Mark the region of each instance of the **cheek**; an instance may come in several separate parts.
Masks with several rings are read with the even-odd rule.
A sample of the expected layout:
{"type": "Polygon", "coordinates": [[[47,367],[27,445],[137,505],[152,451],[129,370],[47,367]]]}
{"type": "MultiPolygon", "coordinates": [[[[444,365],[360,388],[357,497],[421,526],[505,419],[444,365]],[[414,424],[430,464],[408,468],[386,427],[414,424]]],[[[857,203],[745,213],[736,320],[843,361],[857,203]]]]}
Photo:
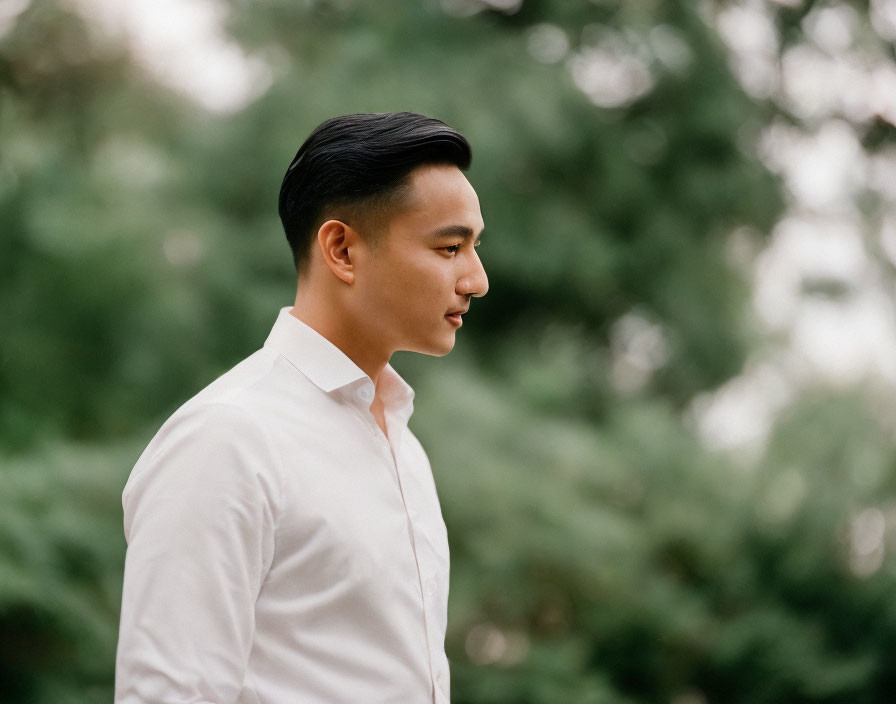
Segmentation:
{"type": "Polygon", "coordinates": [[[393,270],[393,279],[396,286],[420,295],[429,294],[436,294],[442,291],[452,276],[453,266],[451,261],[434,253],[430,253],[428,257],[409,258],[393,270]]]}
{"type": "Polygon", "coordinates": [[[378,315],[384,315],[393,318],[403,318],[413,314],[421,305],[420,299],[427,296],[427,292],[423,287],[425,283],[425,277],[421,276],[415,267],[407,265],[400,265],[381,270],[375,279],[362,297],[365,301],[365,305],[375,307],[378,311],[378,315]]]}
{"type": "Polygon", "coordinates": [[[449,306],[453,300],[455,282],[453,261],[434,252],[427,251],[417,256],[407,256],[393,259],[385,266],[378,270],[376,279],[368,290],[370,302],[375,299],[391,311],[399,313],[402,317],[429,316],[434,307],[449,306]]]}

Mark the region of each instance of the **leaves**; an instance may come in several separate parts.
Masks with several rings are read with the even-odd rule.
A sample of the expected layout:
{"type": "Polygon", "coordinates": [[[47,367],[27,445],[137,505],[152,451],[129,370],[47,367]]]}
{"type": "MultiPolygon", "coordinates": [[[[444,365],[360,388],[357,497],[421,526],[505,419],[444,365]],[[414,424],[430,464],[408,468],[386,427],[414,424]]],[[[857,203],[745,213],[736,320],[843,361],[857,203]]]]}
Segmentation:
{"type": "MultiPolygon", "coordinates": [[[[413,426],[430,454],[450,535],[453,573],[447,642],[455,702],[744,702],[884,702],[896,681],[889,655],[896,643],[896,612],[892,607],[893,444],[885,401],[874,388],[799,398],[778,423],[765,454],[748,469],[704,448],[694,433],[693,400],[729,380],[765,345],[749,313],[749,269],[732,260],[733,233],[747,233],[757,248],[785,208],[780,182],[754,156],[757,137],[779,108],[742,92],[704,4],[524,1],[514,13],[499,3],[229,2],[226,29],[273,76],[271,88],[242,111],[210,114],[153,80],[124,43],[61,2],[33,0],[0,36],[0,443],[0,686],[9,702],[97,702],[110,700],[123,559],[119,492],[138,453],[168,412],[261,344],[279,308],[292,300],[295,275],[274,208],[281,175],[302,139],[319,121],[338,113],[411,109],[442,118],[466,134],[475,150],[470,179],[480,195],[487,233],[480,251],[490,278],[490,295],[475,302],[452,356],[438,360],[398,354],[394,363],[418,391],[413,426]]],[[[793,43],[809,8],[776,15],[793,43]]],[[[891,140],[879,119],[866,134],[867,149],[883,149],[891,140]]]]}

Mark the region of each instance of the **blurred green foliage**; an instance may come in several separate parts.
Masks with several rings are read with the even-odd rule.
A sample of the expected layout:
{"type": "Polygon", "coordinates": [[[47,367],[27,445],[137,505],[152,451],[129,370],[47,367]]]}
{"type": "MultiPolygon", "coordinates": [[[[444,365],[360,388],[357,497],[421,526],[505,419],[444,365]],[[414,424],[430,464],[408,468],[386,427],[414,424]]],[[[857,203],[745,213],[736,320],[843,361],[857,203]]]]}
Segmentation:
{"type": "Polygon", "coordinates": [[[110,701],[123,557],[119,493],[139,452],[168,412],[262,343],[279,307],[293,300],[293,271],[274,207],[281,174],[309,129],[328,116],[350,112],[412,110],[442,118],[466,134],[475,148],[471,180],[479,191],[487,230],[481,254],[490,277],[491,293],[475,304],[453,355],[440,361],[399,354],[395,364],[418,390],[413,426],[431,455],[453,551],[448,648],[455,703],[878,703],[896,689],[896,610],[887,598],[896,585],[893,561],[849,552],[851,531],[876,531],[880,515],[896,510],[893,441],[875,389],[804,399],[780,423],[759,466],[746,470],[698,443],[686,410],[695,396],[738,374],[748,353],[763,343],[747,315],[748,283],[726,252],[733,229],[768,232],[784,208],[780,186],[752,155],[749,141],[771,117],[770,107],[747,98],[729,72],[721,43],[692,3],[525,1],[517,12],[461,12],[472,3],[394,2],[231,2],[228,29],[242,45],[274,66],[274,84],[246,109],[227,115],[205,112],[151,80],[119,41],[102,35],[64,2],[32,0],[0,42],[0,495],[0,699],[13,703],[110,701]],[[532,43],[545,28],[563,30],[570,52],[586,52],[597,36],[635,43],[646,56],[655,84],[643,96],[615,107],[597,107],[576,84],[564,61],[539,61],[532,43]],[[613,383],[614,333],[625,320],[662,333],[663,353],[634,385],[613,383]],[[657,38],[670,37],[680,61],[655,48],[657,38]]]}

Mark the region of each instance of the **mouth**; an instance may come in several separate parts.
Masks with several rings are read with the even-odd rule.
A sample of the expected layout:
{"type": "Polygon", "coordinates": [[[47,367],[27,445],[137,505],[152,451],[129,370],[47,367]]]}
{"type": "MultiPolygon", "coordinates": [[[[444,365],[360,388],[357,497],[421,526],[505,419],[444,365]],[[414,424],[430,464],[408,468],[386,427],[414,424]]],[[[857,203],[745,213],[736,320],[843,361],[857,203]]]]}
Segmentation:
{"type": "Polygon", "coordinates": [[[445,315],[445,317],[449,322],[458,327],[462,326],[462,315],[468,311],[468,306],[467,308],[459,309],[450,312],[445,315]]]}

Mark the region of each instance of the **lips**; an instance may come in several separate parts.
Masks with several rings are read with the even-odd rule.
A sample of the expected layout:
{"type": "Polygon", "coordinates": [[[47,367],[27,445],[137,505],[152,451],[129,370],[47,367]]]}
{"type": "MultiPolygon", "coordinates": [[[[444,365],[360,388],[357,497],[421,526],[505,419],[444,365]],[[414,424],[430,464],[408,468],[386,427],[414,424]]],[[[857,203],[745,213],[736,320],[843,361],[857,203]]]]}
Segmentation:
{"type": "Polygon", "coordinates": [[[462,315],[467,312],[468,308],[460,309],[450,312],[445,315],[446,319],[454,325],[458,326],[458,327],[462,325],[462,315]]]}

